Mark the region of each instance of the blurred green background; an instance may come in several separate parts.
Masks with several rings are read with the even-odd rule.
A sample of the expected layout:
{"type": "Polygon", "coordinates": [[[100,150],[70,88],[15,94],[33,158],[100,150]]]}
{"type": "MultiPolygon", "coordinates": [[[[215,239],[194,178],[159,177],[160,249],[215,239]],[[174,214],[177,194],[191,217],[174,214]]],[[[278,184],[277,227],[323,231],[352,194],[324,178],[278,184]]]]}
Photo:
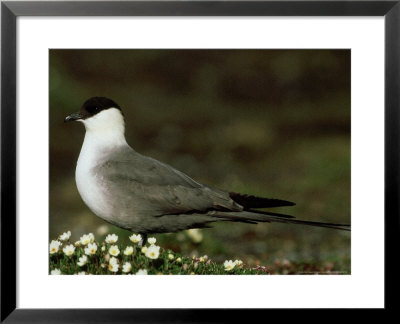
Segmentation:
{"type": "MultiPolygon", "coordinates": [[[[108,231],[119,234],[122,241],[127,240],[128,232],[109,225],[91,213],[81,200],[75,185],[74,172],[84,134],[84,126],[78,123],[63,124],[64,117],[78,110],[85,100],[93,96],[106,96],[117,102],[125,114],[127,126],[126,135],[128,142],[136,151],[163,161],[188,174],[198,181],[226,190],[294,201],[298,205],[276,210],[307,220],[350,223],[350,50],[50,50],[50,208],[49,237],[54,238],[64,231],[71,230],[75,241],[84,233],[93,232],[99,240],[108,231]]],[[[206,229],[196,233],[160,234],[156,236],[161,246],[190,255],[208,255],[216,261],[239,258],[249,265],[270,263],[277,259],[286,259],[296,262],[334,262],[339,270],[350,271],[350,232],[287,224],[262,224],[214,223],[213,229],[206,229]]]]}

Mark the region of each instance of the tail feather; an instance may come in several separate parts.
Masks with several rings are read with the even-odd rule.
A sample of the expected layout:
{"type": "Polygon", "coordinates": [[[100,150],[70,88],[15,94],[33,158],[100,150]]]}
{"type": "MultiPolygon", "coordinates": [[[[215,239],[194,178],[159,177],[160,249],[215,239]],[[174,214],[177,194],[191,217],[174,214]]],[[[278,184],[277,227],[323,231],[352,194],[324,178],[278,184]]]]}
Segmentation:
{"type": "Polygon", "coordinates": [[[263,211],[251,209],[248,209],[247,211],[252,213],[264,215],[280,217],[285,218],[295,218],[295,217],[290,215],[279,213],[271,212],[267,211],[263,211]]]}
{"type": "Polygon", "coordinates": [[[253,222],[270,222],[285,223],[305,225],[312,226],[328,228],[344,230],[349,231],[351,230],[351,224],[341,224],[311,221],[294,219],[293,216],[281,214],[265,212],[244,211],[242,212],[214,212],[213,216],[224,219],[232,221],[253,222]]]}
{"type": "Polygon", "coordinates": [[[274,222],[287,223],[305,225],[320,227],[335,229],[337,229],[349,231],[351,230],[351,225],[349,224],[343,224],[331,223],[319,222],[302,220],[292,219],[283,219],[277,218],[279,219],[273,220],[274,222]]]}

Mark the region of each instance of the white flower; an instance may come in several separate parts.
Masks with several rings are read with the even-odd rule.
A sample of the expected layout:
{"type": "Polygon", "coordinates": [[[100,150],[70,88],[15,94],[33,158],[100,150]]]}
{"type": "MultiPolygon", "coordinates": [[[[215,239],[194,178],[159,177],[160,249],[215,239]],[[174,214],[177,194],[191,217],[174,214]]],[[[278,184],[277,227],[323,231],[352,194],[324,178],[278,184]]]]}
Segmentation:
{"type": "Polygon", "coordinates": [[[105,245],[104,247],[103,245],[101,248],[101,251],[103,251],[103,253],[106,249],[105,245]]]}
{"type": "Polygon", "coordinates": [[[114,258],[116,257],[111,257],[109,261],[109,263],[108,267],[109,271],[113,272],[117,272],[119,268],[118,259],[114,258]]]}
{"type": "Polygon", "coordinates": [[[69,240],[70,236],[71,238],[71,233],[70,231],[66,231],[68,232],[64,232],[61,236],[60,234],[59,238],[61,241],[65,241],[69,240]]]}
{"type": "Polygon", "coordinates": [[[109,251],[110,255],[114,256],[118,256],[120,253],[120,251],[117,245],[113,245],[109,248],[108,253],[109,251]]]}
{"type": "Polygon", "coordinates": [[[133,252],[133,247],[131,246],[127,246],[125,250],[124,251],[124,255],[127,255],[128,256],[132,254],[133,252]]]}
{"type": "Polygon", "coordinates": [[[151,245],[154,245],[156,242],[156,238],[152,237],[148,238],[147,242],[151,245]]]}
{"type": "Polygon", "coordinates": [[[173,260],[174,259],[174,255],[170,253],[169,255],[168,253],[168,258],[169,260],[173,260]]]}
{"type": "Polygon", "coordinates": [[[145,246],[143,246],[141,250],[142,253],[145,254],[147,250],[147,247],[145,246]]]}
{"type": "Polygon", "coordinates": [[[203,263],[207,261],[208,260],[208,256],[206,255],[203,256],[199,258],[199,262],[202,262],[203,263]]]}
{"type": "Polygon", "coordinates": [[[75,251],[75,247],[71,244],[69,245],[68,245],[63,248],[63,252],[68,256],[72,256],[73,255],[75,251]]]}
{"type": "Polygon", "coordinates": [[[109,263],[114,264],[118,264],[119,262],[117,258],[113,257],[112,256],[109,260],[109,263]]]}
{"type": "Polygon", "coordinates": [[[181,263],[182,261],[182,260],[179,256],[176,260],[177,263],[181,263]]]}
{"type": "Polygon", "coordinates": [[[243,261],[239,260],[235,260],[234,262],[236,267],[237,265],[238,267],[243,265],[243,261]]]}
{"type": "Polygon", "coordinates": [[[90,243],[93,243],[95,239],[95,237],[93,233],[89,233],[88,235],[90,239],[90,243]]]}
{"type": "Polygon", "coordinates": [[[60,269],[53,269],[55,270],[51,270],[51,275],[61,275],[61,273],[60,269]]]}
{"type": "Polygon", "coordinates": [[[159,256],[159,251],[160,247],[159,246],[151,245],[152,246],[148,247],[145,253],[146,257],[147,257],[151,259],[157,259],[159,256]]]}
{"type": "Polygon", "coordinates": [[[77,247],[81,246],[81,244],[80,240],[77,241],[73,244],[77,247]]]}
{"type": "Polygon", "coordinates": [[[230,271],[235,267],[235,263],[231,260],[228,261],[227,259],[224,263],[224,266],[226,271],[230,271]]]}
{"type": "Polygon", "coordinates": [[[186,232],[191,239],[194,243],[200,243],[202,241],[203,237],[203,236],[200,230],[198,229],[190,229],[186,231],[186,232]]]}
{"type": "Polygon", "coordinates": [[[84,256],[80,257],[78,263],[77,261],[77,265],[81,267],[85,265],[86,265],[87,261],[88,260],[86,255],[82,255],[84,256]]]}
{"type": "Polygon", "coordinates": [[[92,255],[96,254],[97,250],[97,244],[95,243],[88,243],[87,247],[85,249],[85,251],[84,249],[86,255],[92,255]]]}
{"type": "Polygon", "coordinates": [[[50,254],[53,254],[58,252],[60,247],[62,244],[62,243],[56,240],[52,240],[50,244],[50,254]]]}
{"type": "Polygon", "coordinates": [[[142,236],[140,234],[136,235],[137,234],[131,234],[133,235],[129,236],[129,239],[134,243],[140,243],[142,240],[142,236]]]}
{"type": "Polygon", "coordinates": [[[131,271],[132,269],[131,263],[127,262],[123,264],[122,272],[123,271],[125,273],[127,273],[131,271]]]}
{"type": "Polygon", "coordinates": [[[135,274],[138,275],[147,275],[148,273],[146,269],[139,269],[137,273],[135,274]]]}
{"type": "Polygon", "coordinates": [[[79,272],[78,271],[77,275],[85,275],[87,274],[83,271],[79,272]]]}
{"type": "Polygon", "coordinates": [[[106,240],[105,238],[106,243],[112,244],[117,242],[118,240],[118,236],[115,234],[109,234],[108,236],[107,234],[106,240]]]}
{"type": "Polygon", "coordinates": [[[93,238],[93,234],[84,234],[84,235],[80,237],[80,242],[82,245],[86,245],[92,242],[93,238]]]}

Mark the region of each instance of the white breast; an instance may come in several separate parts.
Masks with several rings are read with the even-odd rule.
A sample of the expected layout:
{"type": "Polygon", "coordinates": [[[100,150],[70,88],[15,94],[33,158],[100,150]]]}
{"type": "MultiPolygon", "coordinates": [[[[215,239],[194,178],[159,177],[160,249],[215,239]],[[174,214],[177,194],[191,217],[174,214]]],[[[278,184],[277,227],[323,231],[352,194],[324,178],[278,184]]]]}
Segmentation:
{"type": "Polygon", "coordinates": [[[78,190],[85,204],[98,216],[107,220],[111,220],[111,206],[109,205],[106,193],[107,188],[104,188],[104,182],[99,174],[93,172],[95,167],[107,159],[107,155],[117,147],[123,145],[127,145],[124,134],[124,124],[123,117],[118,109],[111,108],[85,120],[80,120],[85,124],[86,132],[84,142],[78,159],[75,177],[78,190]]]}
{"type": "Polygon", "coordinates": [[[77,187],[82,199],[89,208],[98,216],[103,218],[107,218],[109,209],[110,209],[106,202],[104,195],[104,188],[101,187],[100,180],[97,175],[93,172],[93,168],[97,165],[99,155],[94,151],[88,148],[86,138],[80,154],[77,165],[75,175],[77,187]]]}

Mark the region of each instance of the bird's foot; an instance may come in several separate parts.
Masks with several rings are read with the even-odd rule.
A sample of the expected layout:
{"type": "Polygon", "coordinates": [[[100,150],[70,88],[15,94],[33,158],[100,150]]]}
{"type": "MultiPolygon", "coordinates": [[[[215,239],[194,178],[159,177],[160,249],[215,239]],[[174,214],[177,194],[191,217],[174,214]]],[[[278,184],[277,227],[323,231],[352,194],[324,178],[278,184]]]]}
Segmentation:
{"type": "Polygon", "coordinates": [[[147,240],[147,234],[141,234],[142,239],[139,244],[140,247],[142,247],[146,244],[147,240]]]}

